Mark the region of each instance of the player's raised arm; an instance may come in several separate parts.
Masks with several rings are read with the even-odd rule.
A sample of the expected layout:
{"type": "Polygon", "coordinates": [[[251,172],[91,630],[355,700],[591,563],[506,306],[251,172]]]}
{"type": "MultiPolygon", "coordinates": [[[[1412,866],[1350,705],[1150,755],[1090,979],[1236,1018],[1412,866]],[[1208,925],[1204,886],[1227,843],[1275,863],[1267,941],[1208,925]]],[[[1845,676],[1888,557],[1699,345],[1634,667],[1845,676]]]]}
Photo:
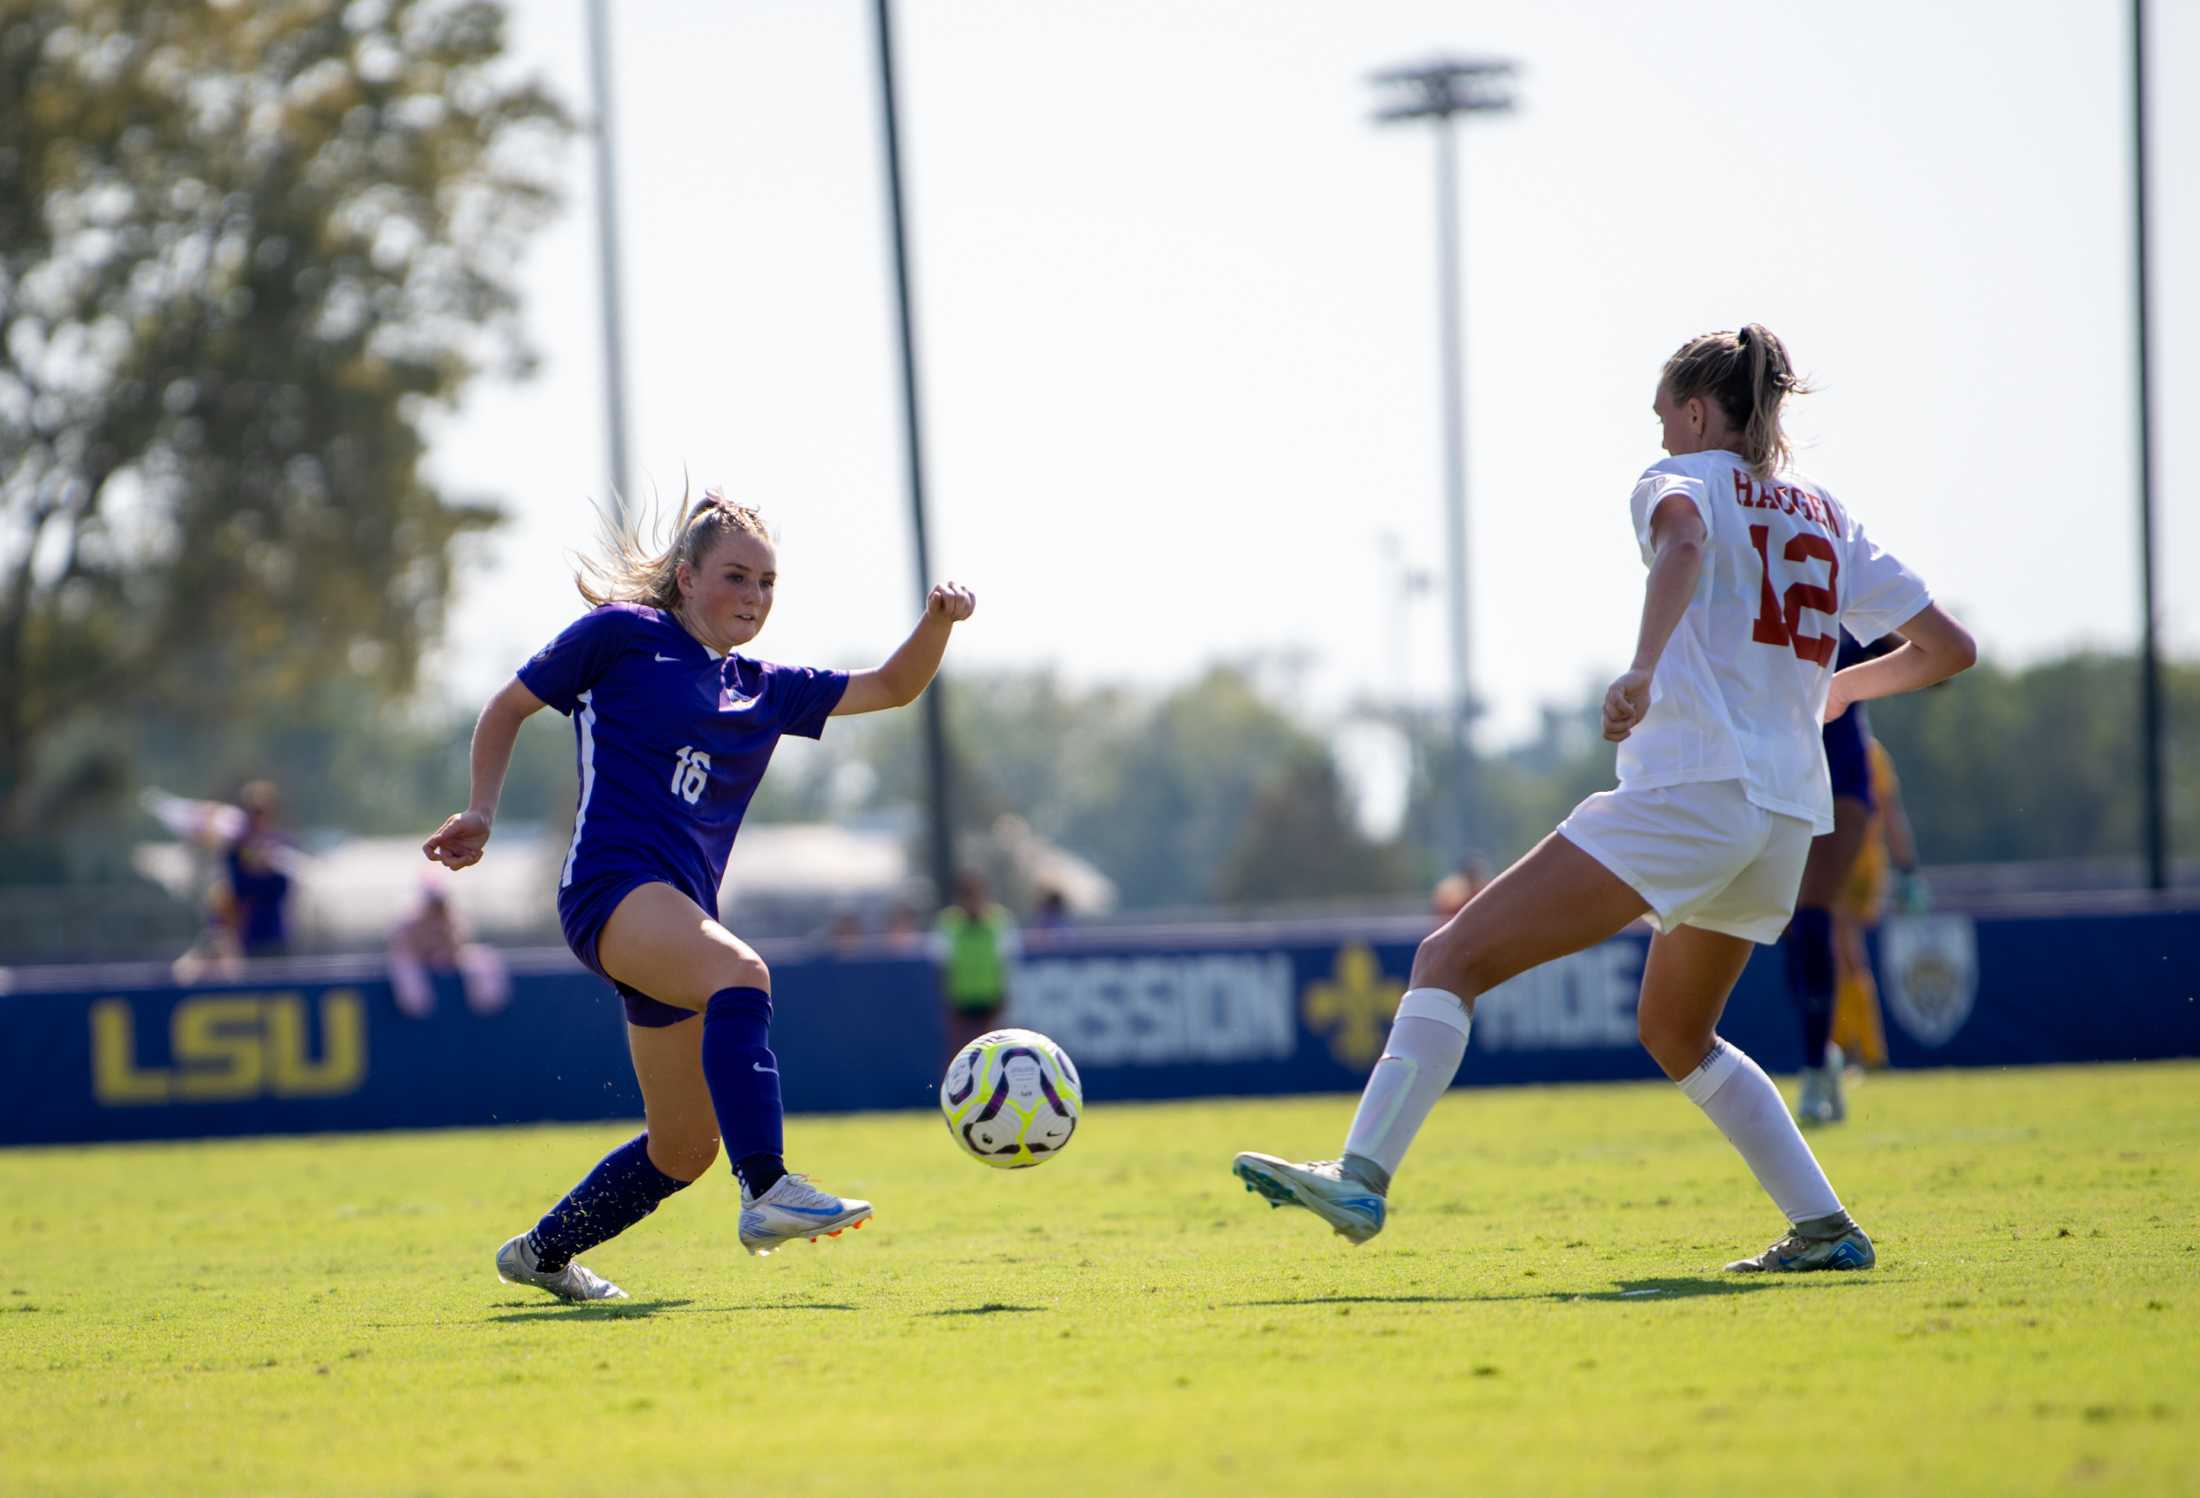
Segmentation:
{"type": "Polygon", "coordinates": [[[879,668],[851,673],[847,686],[831,716],[865,713],[908,705],[922,693],[940,667],[953,625],[972,616],[976,604],[974,592],[950,581],[934,587],[928,596],[923,617],[904,643],[879,668]]]}
{"type": "Polygon", "coordinates": [[[482,859],[521,722],[546,704],[516,678],[499,691],[482,710],[473,736],[470,755],[471,785],[468,809],[449,817],[423,845],[425,857],[455,871],[468,867],[482,859]]]}

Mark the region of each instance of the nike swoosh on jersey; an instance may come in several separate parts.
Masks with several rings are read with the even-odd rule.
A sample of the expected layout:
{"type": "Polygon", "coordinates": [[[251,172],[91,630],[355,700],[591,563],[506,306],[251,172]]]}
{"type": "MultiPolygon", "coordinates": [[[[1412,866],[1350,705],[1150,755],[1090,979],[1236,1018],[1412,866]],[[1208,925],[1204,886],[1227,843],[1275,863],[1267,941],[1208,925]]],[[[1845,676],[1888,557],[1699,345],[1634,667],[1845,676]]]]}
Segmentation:
{"type": "Polygon", "coordinates": [[[679,657],[668,656],[657,652],[654,656],[654,660],[658,662],[664,662],[679,663],[680,659],[679,657]]]}

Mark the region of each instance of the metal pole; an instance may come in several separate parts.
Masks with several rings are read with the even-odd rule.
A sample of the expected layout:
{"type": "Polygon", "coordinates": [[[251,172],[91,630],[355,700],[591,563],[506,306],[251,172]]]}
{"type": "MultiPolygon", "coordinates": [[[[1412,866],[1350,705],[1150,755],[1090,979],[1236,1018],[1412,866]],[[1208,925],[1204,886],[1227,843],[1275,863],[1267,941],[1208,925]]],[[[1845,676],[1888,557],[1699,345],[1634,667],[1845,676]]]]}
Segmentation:
{"type": "Polygon", "coordinates": [[[1467,735],[1470,715],[1466,510],[1465,408],[1456,127],[1453,117],[1447,113],[1436,119],[1437,163],[1437,224],[1444,460],[1444,502],[1447,532],[1449,642],[1451,660],[1452,698],[1446,757],[1447,831],[1454,843],[1448,855],[1462,858],[1470,845],[1467,735]]]}
{"type": "Polygon", "coordinates": [[[603,326],[610,490],[614,518],[623,525],[630,514],[626,494],[629,476],[622,317],[620,297],[621,273],[617,230],[616,183],[610,50],[607,0],[588,0],[587,11],[591,76],[595,111],[594,131],[601,309],[603,326]]]}
{"type": "MultiPolygon", "coordinates": [[[[912,512],[914,557],[920,610],[932,585],[927,533],[919,396],[910,274],[908,262],[892,44],[891,0],[875,0],[877,58],[880,82],[890,229],[896,287],[908,482],[912,512]]],[[[937,678],[923,698],[929,805],[930,860],[936,900],[943,905],[953,898],[954,852],[952,838],[950,757],[945,719],[945,683],[937,678]]]]}
{"type": "Polygon", "coordinates": [[[2141,650],[2143,740],[2143,823],[2149,887],[2163,891],[2169,882],[2162,754],[2164,720],[2157,633],[2149,339],[2148,244],[2148,177],[2145,18],[2146,0],[2131,0],[2132,152],[2134,176],[2134,269],[2137,448],[2142,615],[2141,650]]]}
{"type": "Polygon", "coordinates": [[[1474,820],[1468,733],[1472,715],[1467,565],[1467,492],[1459,166],[1456,117],[1461,114],[1504,112],[1515,107],[1510,87],[1517,65],[1502,58],[1444,56],[1376,72],[1369,78],[1387,97],[1374,116],[1380,124],[1427,120],[1436,127],[1438,285],[1445,513],[1449,588],[1448,601],[1452,686],[1441,771],[1439,839],[1453,844],[1438,851],[1455,860],[1473,846],[1474,820]]]}

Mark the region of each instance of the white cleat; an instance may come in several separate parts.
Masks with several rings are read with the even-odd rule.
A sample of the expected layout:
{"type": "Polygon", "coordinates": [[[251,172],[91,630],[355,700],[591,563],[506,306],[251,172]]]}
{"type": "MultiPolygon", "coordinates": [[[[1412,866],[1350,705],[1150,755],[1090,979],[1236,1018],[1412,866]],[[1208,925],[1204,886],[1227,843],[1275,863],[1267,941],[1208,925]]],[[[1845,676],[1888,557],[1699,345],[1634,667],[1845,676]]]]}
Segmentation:
{"type": "Polygon", "coordinates": [[[579,1303],[616,1298],[628,1298],[626,1291],[575,1262],[571,1262],[555,1272],[541,1269],[525,1233],[506,1242],[497,1252],[495,1262],[499,1278],[508,1283],[531,1285],[569,1302],[579,1303]]]}
{"type": "Polygon", "coordinates": [[[814,1242],[820,1237],[836,1237],[849,1228],[860,1228],[874,1213],[868,1201],[841,1198],[818,1190],[800,1173],[787,1173],[760,1197],[752,1198],[744,1186],[738,1234],[743,1247],[754,1255],[765,1256],[782,1244],[804,1238],[814,1242]]]}
{"type": "Polygon", "coordinates": [[[1729,1263],[1725,1267],[1728,1273],[1784,1273],[1868,1270],[1877,1264],[1873,1241],[1844,1213],[1805,1224],[1793,1225],[1789,1234],[1757,1255],[1729,1263]]]}
{"type": "Polygon", "coordinates": [[[1292,1204],[1311,1211],[1356,1246],[1366,1242],[1383,1230],[1388,1212],[1384,1194],[1345,1172],[1340,1161],[1294,1163],[1266,1154],[1249,1152],[1236,1155],[1232,1171],[1250,1190],[1266,1198],[1274,1208],[1292,1204]]]}

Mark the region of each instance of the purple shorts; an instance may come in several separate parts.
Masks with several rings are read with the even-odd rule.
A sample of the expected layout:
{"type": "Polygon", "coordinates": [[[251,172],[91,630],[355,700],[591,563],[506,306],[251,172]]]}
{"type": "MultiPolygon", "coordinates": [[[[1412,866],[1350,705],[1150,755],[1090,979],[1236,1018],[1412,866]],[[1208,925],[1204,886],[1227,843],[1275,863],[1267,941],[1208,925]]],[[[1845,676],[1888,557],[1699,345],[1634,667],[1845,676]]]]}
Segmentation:
{"type": "Polygon", "coordinates": [[[646,1028],[664,1028],[695,1017],[696,1011],[665,1004],[619,982],[602,967],[597,950],[602,929],[621,901],[636,888],[648,883],[666,883],[681,889],[681,885],[654,872],[632,871],[597,878],[586,883],[560,887],[557,904],[562,929],[570,949],[583,965],[613,985],[622,1001],[628,1023],[646,1028]]]}

